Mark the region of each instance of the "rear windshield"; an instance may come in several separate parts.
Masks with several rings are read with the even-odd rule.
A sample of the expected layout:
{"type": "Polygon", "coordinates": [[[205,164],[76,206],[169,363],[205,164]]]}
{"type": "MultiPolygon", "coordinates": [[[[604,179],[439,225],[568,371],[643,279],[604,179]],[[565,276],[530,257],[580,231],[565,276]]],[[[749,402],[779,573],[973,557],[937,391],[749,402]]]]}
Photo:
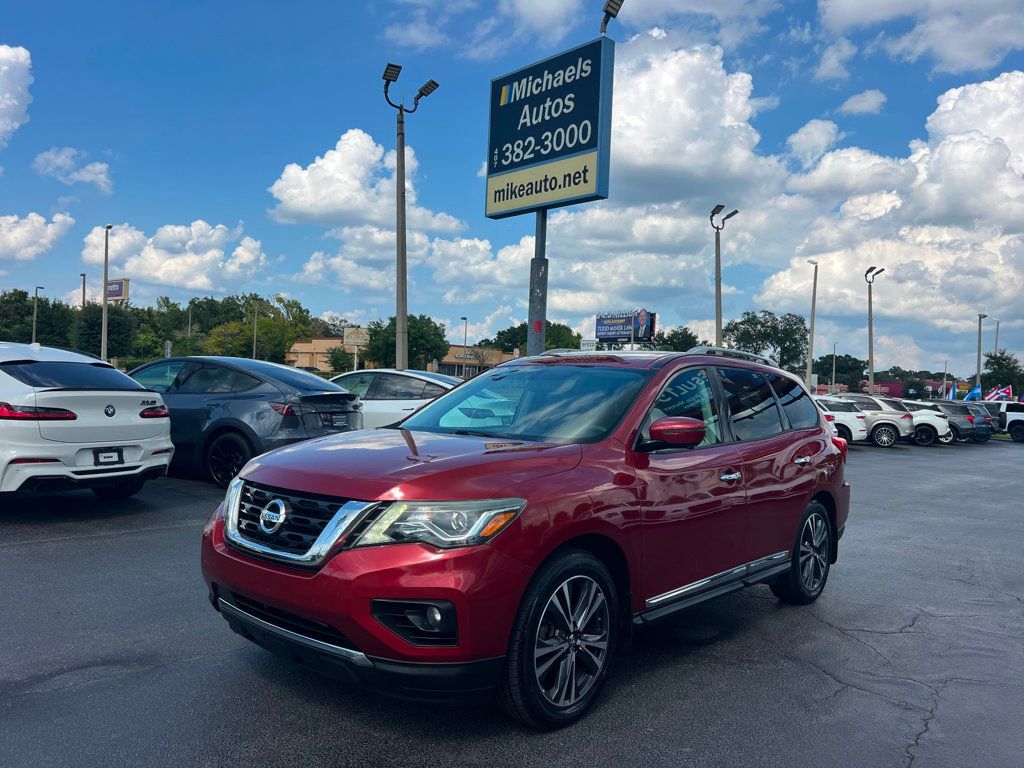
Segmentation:
{"type": "Polygon", "coordinates": [[[829,410],[833,412],[859,412],[859,409],[856,404],[850,402],[834,401],[818,401],[821,403],[829,410]]]}
{"type": "Polygon", "coordinates": [[[232,364],[261,375],[301,391],[330,392],[346,392],[344,388],[335,383],[303,370],[263,361],[247,360],[231,360],[232,364]]]}
{"type": "Polygon", "coordinates": [[[898,411],[907,412],[908,410],[904,404],[897,400],[884,398],[880,398],[881,402],[894,410],[898,411]]]}
{"type": "Polygon", "coordinates": [[[0,364],[0,370],[26,385],[41,389],[94,390],[126,390],[137,391],[144,390],[139,383],[105,363],[34,361],[12,361],[0,364]]]}
{"type": "Polygon", "coordinates": [[[949,413],[961,416],[968,415],[970,412],[966,405],[942,404],[940,407],[949,413]]]}

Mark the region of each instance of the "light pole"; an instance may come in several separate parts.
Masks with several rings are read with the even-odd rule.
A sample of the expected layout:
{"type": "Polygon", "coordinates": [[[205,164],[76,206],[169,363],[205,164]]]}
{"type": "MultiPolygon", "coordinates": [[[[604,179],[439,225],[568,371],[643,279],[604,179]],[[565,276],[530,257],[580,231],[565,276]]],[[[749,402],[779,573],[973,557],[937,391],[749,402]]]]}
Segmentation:
{"type": "Polygon", "coordinates": [[[981,374],[982,342],[982,331],[983,319],[988,318],[987,314],[979,313],[978,316],[978,334],[977,357],[976,379],[975,386],[980,388],[981,382],[981,374]]]}
{"type": "Polygon", "coordinates": [[[405,114],[415,112],[421,99],[433,93],[440,85],[431,79],[421,86],[414,99],[413,109],[406,108],[403,101],[396,103],[392,101],[389,95],[389,86],[398,80],[402,67],[388,62],[383,74],[385,98],[388,104],[397,110],[396,183],[396,359],[395,367],[400,370],[408,368],[408,328],[406,222],[405,149],[405,114]]]}
{"type": "Polygon", "coordinates": [[[192,336],[192,300],[190,299],[188,306],[188,315],[187,334],[188,354],[191,355],[192,353],[191,334],[192,336]]]}
{"type": "Polygon", "coordinates": [[[602,36],[606,34],[607,26],[610,21],[618,15],[624,0],[607,0],[604,5],[603,11],[604,15],[601,25],[600,32],[602,36]]]}
{"type": "Polygon", "coordinates": [[[86,304],[86,274],[84,272],[80,274],[82,280],[81,297],[81,306],[84,311],[86,304]]]}
{"type": "Polygon", "coordinates": [[[35,286],[33,305],[32,336],[32,344],[35,344],[37,340],[37,318],[38,296],[39,290],[44,290],[45,286],[35,286]]]}
{"type": "Polygon", "coordinates": [[[995,319],[996,326],[995,333],[994,354],[998,355],[999,351],[999,335],[1000,319],[996,318],[995,319]]]}
{"type": "Polygon", "coordinates": [[[459,319],[464,322],[464,335],[463,356],[462,373],[464,379],[466,376],[466,365],[468,341],[468,321],[467,317],[463,316],[459,319]]]}
{"type": "Polygon", "coordinates": [[[736,215],[739,211],[735,209],[721,219],[720,224],[715,225],[715,217],[721,214],[725,207],[723,204],[717,204],[712,210],[709,218],[711,225],[715,231],[715,290],[716,312],[716,330],[715,345],[720,347],[723,343],[722,303],[721,284],[722,278],[721,257],[721,247],[720,234],[727,220],[736,215]]]}
{"type": "Polygon", "coordinates": [[[836,380],[836,348],[839,341],[835,341],[833,346],[832,363],[832,374],[830,382],[830,392],[837,392],[835,378],[836,380]]]}
{"type": "Polygon", "coordinates": [[[809,332],[808,343],[808,355],[805,380],[809,387],[811,383],[813,360],[813,350],[816,308],[816,294],[818,271],[818,261],[810,259],[806,262],[814,266],[814,270],[812,288],[812,297],[809,332]]]}
{"type": "Polygon", "coordinates": [[[947,379],[948,364],[948,360],[944,360],[944,365],[943,382],[942,389],[942,397],[945,398],[947,397],[946,387],[947,379]]]}
{"type": "Polygon", "coordinates": [[[252,359],[256,359],[256,351],[257,329],[258,307],[255,303],[254,305],[253,328],[252,355],[251,356],[252,359]]]}
{"type": "Polygon", "coordinates": [[[873,305],[872,288],[875,278],[885,271],[885,268],[877,268],[873,266],[866,271],[864,276],[868,286],[868,312],[869,380],[869,394],[874,394],[874,367],[873,344],[873,305]]]}
{"type": "Polygon", "coordinates": [[[109,256],[109,233],[113,226],[109,224],[105,226],[105,231],[103,273],[103,278],[101,290],[102,295],[101,302],[102,309],[101,314],[101,350],[100,357],[105,363],[108,359],[107,355],[108,343],[108,302],[107,291],[109,256]]]}

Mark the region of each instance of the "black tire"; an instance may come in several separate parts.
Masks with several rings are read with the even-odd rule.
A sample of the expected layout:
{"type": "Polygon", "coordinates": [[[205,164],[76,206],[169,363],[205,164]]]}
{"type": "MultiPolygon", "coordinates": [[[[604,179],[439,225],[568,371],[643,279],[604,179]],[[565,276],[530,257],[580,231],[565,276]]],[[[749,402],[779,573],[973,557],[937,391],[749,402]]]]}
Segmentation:
{"type": "Polygon", "coordinates": [[[91,489],[94,494],[100,499],[106,501],[123,500],[135,495],[144,487],[146,481],[141,478],[133,478],[120,481],[111,485],[96,486],[91,489]]]}
{"type": "Polygon", "coordinates": [[[920,425],[915,431],[913,435],[913,441],[916,445],[924,447],[932,445],[938,438],[936,430],[932,427],[928,425],[920,425]]]}
{"type": "Polygon", "coordinates": [[[245,437],[236,431],[222,433],[215,438],[207,448],[204,454],[204,470],[207,476],[213,483],[222,488],[226,487],[252,457],[254,453],[245,437]]]}
{"type": "Polygon", "coordinates": [[[503,710],[511,717],[534,728],[551,729],[567,726],[581,717],[598,697],[613,661],[619,637],[620,620],[617,591],[612,577],[605,565],[589,552],[567,548],[541,567],[524,593],[512,631],[499,698],[503,710]],[[587,606],[581,628],[575,621],[564,623],[566,602],[569,607],[568,615],[574,618],[573,606],[587,606]],[[559,684],[563,680],[571,680],[579,697],[570,700],[560,694],[570,692],[559,684]],[[563,620],[561,629],[557,627],[559,617],[563,620]]]}
{"type": "Polygon", "coordinates": [[[887,448],[894,446],[899,440],[900,436],[896,427],[888,424],[883,424],[876,427],[871,434],[871,440],[875,446],[887,448]]]}
{"type": "Polygon", "coordinates": [[[852,434],[848,427],[844,425],[836,425],[836,429],[839,437],[847,441],[847,443],[852,442],[852,434]]]}
{"type": "Polygon", "coordinates": [[[949,445],[955,442],[959,439],[956,428],[951,426],[950,431],[943,436],[938,438],[939,443],[945,445],[949,445]]]}
{"type": "Polygon", "coordinates": [[[991,438],[991,433],[981,435],[976,435],[972,438],[974,443],[984,443],[988,442],[991,438]]]}
{"type": "Polygon", "coordinates": [[[1020,443],[1020,442],[1024,442],[1024,424],[1013,424],[1008,431],[1012,441],[1020,443]]]}
{"type": "Polygon", "coordinates": [[[833,531],[827,510],[820,502],[812,501],[808,506],[800,523],[789,570],[770,583],[770,589],[780,601],[792,604],[808,604],[815,601],[823,591],[830,571],[833,531]]]}

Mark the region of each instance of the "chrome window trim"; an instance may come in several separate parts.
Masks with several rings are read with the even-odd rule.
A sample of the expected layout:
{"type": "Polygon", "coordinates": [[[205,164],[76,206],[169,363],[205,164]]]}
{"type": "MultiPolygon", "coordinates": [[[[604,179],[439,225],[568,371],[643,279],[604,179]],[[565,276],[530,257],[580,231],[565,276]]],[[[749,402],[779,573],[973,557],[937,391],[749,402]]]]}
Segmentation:
{"type": "Polygon", "coordinates": [[[221,611],[240,620],[251,624],[265,631],[306,646],[344,659],[358,666],[367,667],[374,667],[371,661],[361,652],[317,640],[283,628],[263,620],[243,610],[219,597],[218,602],[221,611]]]}
{"type": "Polygon", "coordinates": [[[224,526],[225,538],[237,549],[254,553],[264,557],[288,564],[307,567],[319,566],[338,542],[364,514],[382,502],[349,501],[339,506],[337,511],[307,551],[301,554],[280,551],[271,547],[245,538],[238,529],[238,519],[241,500],[241,492],[245,481],[237,477],[230,485],[225,503],[224,526]]]}
{"type": "Polygon", "coordinates": [[[660,605],[696,592],[722,585],[739,579],[780,563],[789,557],[791,553],[787,550],[772,554],[699,580],[645,600],[646,608],[653,608],[660,605]]]}

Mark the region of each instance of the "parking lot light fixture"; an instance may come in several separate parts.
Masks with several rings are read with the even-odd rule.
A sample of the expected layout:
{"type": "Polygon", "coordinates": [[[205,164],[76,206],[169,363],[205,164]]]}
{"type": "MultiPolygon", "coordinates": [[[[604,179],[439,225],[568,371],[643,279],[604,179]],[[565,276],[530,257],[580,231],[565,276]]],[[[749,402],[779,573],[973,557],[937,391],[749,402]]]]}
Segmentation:
{"type": "Polygon", "coordinates": [[[464,324],[464,334],[463,357],[462,374],[464,379],[466,377],[466,364],[468,349],[468,319],[465,315],[459,318],[464,324]]]}
{"type": "Polygon", "coordinates": [[[982,349],[982,340],[983,320],[989,316],[983,313],[978,313],[978,333],[976,377],[975,386],[980,388],[981,382],[981,371],[982,349]]]}
{"type": "Polygon", "coordinates": [[[869,376],[869,394],[874,394],[874,367],[873,344],[873,303],[872,288],[875,278],[885,271],[885,267],[879,268],[872,265],[865,273],[864,277],[868,287],[868,324],[869,368],[868,372],[869,376]]]}
{"type": "Polygon", "coordinates": [[[105,225],[104,244],[103,278],[101,289],[101,346],[100,357],[105,362],[107,361],[108,335],[108,287],[109,245],[109,235],[112,225],[105,225]]]}
{"type": "Polygon", "coordinates": [[[999,351],[999,339],[1000,319],[994,317],[996,325],[995,331],[994,350],[994,354],[998,355],[999,351]]]}
{"type": "Polygon", "coordinates": [[[724,227],[727,220],[738,214],[739,210],[735,209],[721,219],[719,224],[715,224],[715,219],[726,207],[722,204],[717,204],[710,213],[710,222],[715,232],[715,292],[716,314],[716,324],[715,345],[721,347],[723,342],[722,299],[721,282],[722,278],[721,257],[721,231],[724,227]]]}
{"type": "Polygon", "coordinates": [[[33,304],[32,335],[32,343],[35,344],[37,340],[37,312],[39,291],[45,289],[45,287],[36,285],[35,288],[33,304]]]}
{"type": "Polygon", "coordinates": [[[390,84],[398,80],[402,67],[388,62],[383,73],[385,101],[397,111],[396,171],[396,341],[395,367],[400,370],[408,368],[408,285],[407,260],[406,203],[405,144],[405,114],[415,112],[421,99],[433,93],[440,85],[434,80],[428,80],[417,92],[411,109],[406,107],[403,101],[394,102],[389,95],[390,84]]]}
{"type": "Polygon", "coordinates": [[[608,23],[614,18],[616,18],[623,4],[624,0],[607,0],[604,5],[603,11],[604,15],[602,22],[600,31],[602,35],[606,34],[608,23]]]}
{"type": "Polygon", "coordinates": [[[836,388],[836,350],[838,342],[839,341],[835,341],[833,345],[832,362],[832,374],[830,384],[830,392],[834,392],[838,391],[836,388]]]}
{"type": "Polygon", "coordinates": [[[818,272],[818,261],[809,258],[806,262],[814,267],[812,286],[812,296],[808,342],[808,348],[805,380],[809,388],[811,383],[813,360],[813,350],[815,323],[816,307],[816,296],[818,272]]]}

